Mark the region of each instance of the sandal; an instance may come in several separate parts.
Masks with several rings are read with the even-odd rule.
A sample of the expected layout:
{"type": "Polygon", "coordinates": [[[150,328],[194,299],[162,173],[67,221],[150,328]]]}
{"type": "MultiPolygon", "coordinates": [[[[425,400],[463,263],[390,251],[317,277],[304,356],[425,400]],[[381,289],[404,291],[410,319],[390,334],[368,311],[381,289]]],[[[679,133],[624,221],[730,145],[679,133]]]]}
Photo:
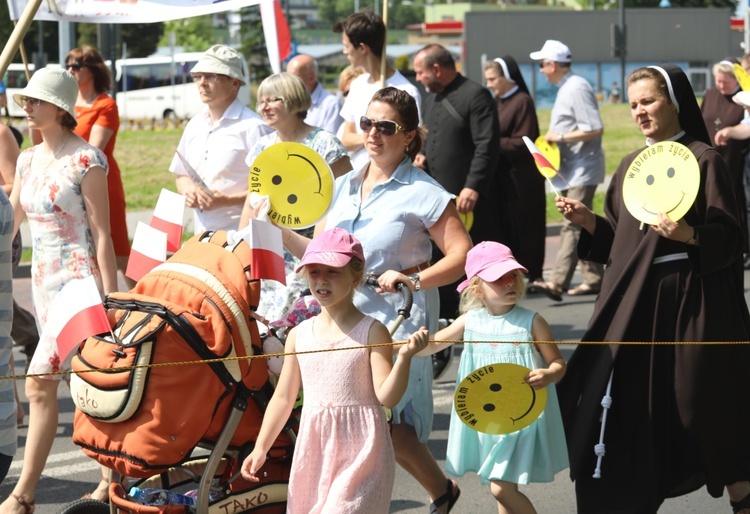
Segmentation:
{"type": "Polygon", "coordinates": [[[583,283],[569,290],[567,293],[570,296],[596,295],[600,293],[600,288],[596,287],[596,288],[590,285],[583,283]]]}
{"type": "Polygon", "coordinates": [[[33,514],[35,507],[35,500],[26,500],[23,496],[19,496],[13,493],[10,493],[9,496],[17,501],[24,509],[25,514],[33,514]]]}
{"type": "Polygon", "coordinates": [[[447,478],[447,489],[445,493],[430,504],[430,514],[439,514],[439,508],[447,503],[448,507],[446,513],[450,513],[450,512],[460,496],[461,490],[456,483],[456,491],[454,495],[454,482],[447,478]]]}
{"type": "Polygon", "coordinates": [[[549,298],[555,301],[560,302],[562,301],[562,291],[560,287],[555,284],[551,282],[537,282],[536,285],[539,291],[544,294],[549,298]]]}
{"type": "Polygon", "coordinates": [[[730,501],[730,505],[732,508],[734,514],[738,514],[745,510],[750,510],[750,493],[743,498],[743,499],[736,502],[730,501]]]}

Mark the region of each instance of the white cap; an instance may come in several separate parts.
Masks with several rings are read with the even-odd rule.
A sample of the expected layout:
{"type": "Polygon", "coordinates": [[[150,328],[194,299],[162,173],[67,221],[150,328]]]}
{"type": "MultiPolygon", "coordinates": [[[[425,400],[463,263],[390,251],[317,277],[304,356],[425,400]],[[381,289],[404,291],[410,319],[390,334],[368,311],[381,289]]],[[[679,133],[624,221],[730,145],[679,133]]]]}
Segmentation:
{"type": "Polygon", "coordinates": [[[210,47],[192,69],[190,73],[214,73],[228,76],[246,83],[245,72],[240,54],[232,48],[225,45],[216,44],[210,47]]]}
{"type": "Polygon", "coordinates": [[[735,103],[745,108],[750,108],[750,91],[741,91],[736,93],[732,98],[735,103]]]}
{"type": "Polygon", "coordinates": [[[24,107],[20,97],[30,97],[48,102],[66,111],[75,118],[74,106],[78,95],[78,84],[74,76],[66,70],[62,68],[41,68],[34,73],[24,89],[13,95],[13,99],[19,106],[24,107]]]}
{"type": "Polygon", "coordinates": [[[530,53],[530,58],[537,61],[540,61],[545,59],[550,61],[566,63],[571,62],[571,53],[569,47],[561,42],[556,40],[546,40],[541,50],[530,53]]]}

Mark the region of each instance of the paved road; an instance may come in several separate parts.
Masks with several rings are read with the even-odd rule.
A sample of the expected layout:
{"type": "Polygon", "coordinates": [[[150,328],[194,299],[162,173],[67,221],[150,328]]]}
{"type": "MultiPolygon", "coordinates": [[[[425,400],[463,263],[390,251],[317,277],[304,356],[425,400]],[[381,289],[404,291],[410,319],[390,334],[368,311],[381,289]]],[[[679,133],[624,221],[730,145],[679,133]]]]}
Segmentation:
{"type": "MultiPolygon", "coordinates": [[[[60,420],[54,445],[37,492],[37,514],[54,514],[64,505],[91,491],[100,476],[98,466],[84,455],[71,441],[74,406],[66,386],[61,384],[59,391],[60,407],[60,420]]],[[[567,298],[561,303],[554,303],[543,297],[526,298],[526,306],[541,313],[549,321],[557,339],[563,341],[576,341],[582,336],[593,306],[593,297],[567,298]]],[[[450,410],[460,347],[455,347],[453,361],[445,375],[434,384],[436,415],[430,447],[442,467],[444,462],[450,410]]],[[[536,484],[523,488],[534,503],[539,513],[575,513],[574,489],[565,472],[561,472],[552,484],[536,484]]],[[[414,514],[426,514],[429,508],[426,496],[413,478],[398,468],[391,513],[414,514]]],[[[453,512],[457,514],[496,513],[497,509],[487,487],[481,486],[475,475],[467,475],[458,479],[463,493],[453,512]]],[[[728,499],[712,499],[703,489],[690,495],[668,501],[659,512],[665,514],[700,514],[729,511],[728,499]]],[[[0,487],[0,499],[7,497],[18,477],[23,456],[23,447],[26,441],[26,424],[19,431],[19,450],[8,477],[0,487]]],[[[30,305],[29,279],[16,279],[14,283],[21,304],[30,305]]],[[[548,237],[548,262],[554,256],[556,238],[548,237]]],[[[567,356],[573,350],[574,344],[560,346],[567,356]]],[[[24,366],[22,354],[16,354],[20,368],[24,366]]],[[[750,272],[745,272],[745,281],[750,285],[750,272]]],[[[28,405],[23,398],[22,403],[28,412],[28,405]]]]}

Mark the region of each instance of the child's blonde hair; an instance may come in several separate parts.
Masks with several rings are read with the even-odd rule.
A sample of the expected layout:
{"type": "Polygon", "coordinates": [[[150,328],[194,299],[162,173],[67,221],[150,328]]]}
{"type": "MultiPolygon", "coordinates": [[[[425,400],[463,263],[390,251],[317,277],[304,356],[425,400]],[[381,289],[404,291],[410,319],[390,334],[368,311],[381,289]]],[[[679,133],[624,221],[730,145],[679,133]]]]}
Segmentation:
{"type": "MultiPolygon", "coordinates": [[[[485,307],[481,292],[481,284],[485,282],[477,275],[471,278],[468,285],[464,288],[460,295],[459,306],[459,314],[463,314],[469,311],[485,307]]],[[[520,300],[525,294],[523,275],[520,271],[514,270],[516,272],[514,284],[518,293],[517,299],[520,300]]]]}

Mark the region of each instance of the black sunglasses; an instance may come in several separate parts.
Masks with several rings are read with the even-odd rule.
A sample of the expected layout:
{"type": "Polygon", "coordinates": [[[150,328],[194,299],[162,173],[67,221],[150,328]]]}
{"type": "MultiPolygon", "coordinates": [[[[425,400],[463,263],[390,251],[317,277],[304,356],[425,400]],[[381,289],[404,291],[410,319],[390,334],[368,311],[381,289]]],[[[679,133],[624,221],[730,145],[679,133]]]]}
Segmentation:
{"type": "Polygon", "coordinates": [[[73,62],[75,63],[67,63],[65,67],[66,67],[66,69],[80,70],[80,69],[85,66],[83,64],[78,62],[73,62]]]}
{"type": "Polygon", "coordinates": [[[369,132],[372,128],[374,126],[377,132],[386,136],[393,136],[399,130],[405,131],[405,129],[394,121],[388,120],[382,120],[376,122],[365,116],[360,117],[360,128],[365,132],[369,132]]]}

